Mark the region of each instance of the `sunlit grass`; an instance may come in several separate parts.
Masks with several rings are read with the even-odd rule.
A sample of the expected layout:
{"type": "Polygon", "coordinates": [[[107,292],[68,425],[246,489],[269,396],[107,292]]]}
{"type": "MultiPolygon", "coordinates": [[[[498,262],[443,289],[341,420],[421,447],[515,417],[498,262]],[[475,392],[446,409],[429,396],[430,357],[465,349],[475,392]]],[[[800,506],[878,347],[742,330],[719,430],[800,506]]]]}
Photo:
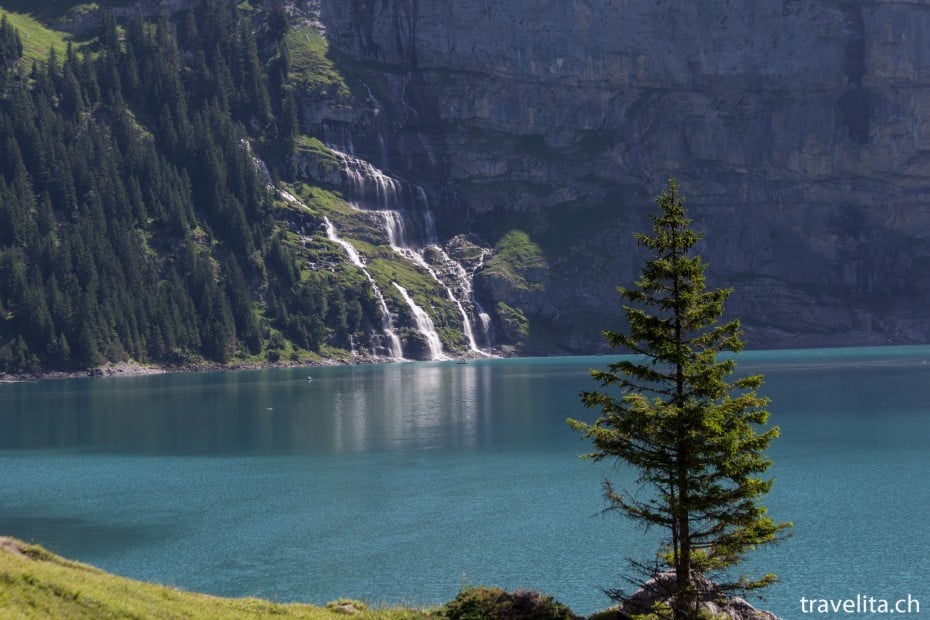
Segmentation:
{"type": "Polygon", "coordinates": [[[28,61],[41,61],[47,58],[52,47],[54,47],[62,60],[69,36],[71,35],[51,29],[29,15],[4,11],[0,10],[5,15],[12,26],[19,30],[23,45],[23,57],[28,61]]]}
{"type": "MultiPolygon", "coordinates": [[[[224,620],[230,618],[244,619],[263,618],[327,620],[345,618],[346,614],[336,603],[328,608],[303,604],[281,604],[253,598],[232,599],[187,592],[155,584],[144,583],[115,576],[88,565],[70,561],[53,554],[42,548],[10,538],[0,538],[0,616],[8,620],[42,618],[61,620],[109,618],[139,618],[224,620]]],[[[412,620],[434,617],[428,610],[383,608],[371,609],[359,602],[354,609],[360,612],[352,616],[361,620],[412,620]]]]}
{"type": "Polygon", "coordinates": [[[352,97],[349,87],[331,59],[329,53],[329,44],[316,27],[308,25],[293,27],[286,34],[286,42],[290,56],[290,70],[292,78],[302,89],[324,97],[331,97],[337,100],[347,100],[352,97]]]}

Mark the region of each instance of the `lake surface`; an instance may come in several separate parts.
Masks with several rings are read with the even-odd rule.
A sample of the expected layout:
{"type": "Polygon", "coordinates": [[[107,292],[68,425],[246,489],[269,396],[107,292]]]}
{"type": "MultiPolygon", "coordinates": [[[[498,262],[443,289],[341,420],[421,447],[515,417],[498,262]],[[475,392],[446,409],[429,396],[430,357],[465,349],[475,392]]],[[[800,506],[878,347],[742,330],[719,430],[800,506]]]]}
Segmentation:
{"type": "MultiPolygon", "coordinates": [[[[424,363],[69,380],[0,385],[0,532],[41,544],[54,551],[122,575],[215,594],[322,603],[343,596],[381,602],[426,605],[450,600],[464,583],[539,589],[583,614],[609,605],[600,588],[621,586],[627,557],[649,560],[657,549],[654,537],[616,515],[600,515],[602,477],[629,478],[625,470],[576,458],[590,447],[564,424],[568,416],[592,421],[597,414],[580,406],[578,391],[597,388],[587,369],[605,367],[610,357],[424,363]]],[[[787,619],[800,616],[799,598],[914,597],[930,610],[930,529],[925,525],[930,508],[930,346],[742,353],[739,357],[738,374],[765,373],[773,420],[783,431],[771,450],[777,483],[765,503],[775,519],[795,522],[793,538],[753,555],[744,569],[774,571],[782,578],[760,605],[787,619]]]]}

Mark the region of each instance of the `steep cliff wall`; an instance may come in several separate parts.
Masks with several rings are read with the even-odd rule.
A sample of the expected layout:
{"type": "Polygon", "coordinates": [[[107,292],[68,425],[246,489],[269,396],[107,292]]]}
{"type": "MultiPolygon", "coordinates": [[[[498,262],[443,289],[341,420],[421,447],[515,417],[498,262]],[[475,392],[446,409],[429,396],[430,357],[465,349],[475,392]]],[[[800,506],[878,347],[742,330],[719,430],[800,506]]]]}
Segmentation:
{"type": "MultiPolygon", "coordinates": [[[[616,283],[630,283],[642,261],[629,233],[644,226],[650,200],[670,175],[679,179],[696,222],[708,235],[699,250],[709,262],[712,283],[736,287],[729,309],[743,318],[750,347],[929,341],[930,321],[926,312],[930,275],[930,5],[921,2],[848,0],[511,0],[319,0],[319,16],[340,67],[367,86],[384,111],[368,127],[359,147],[381,158],[394,171],[427,184],[448,236],[469,228],[493,245],[511,229],[524,230],[542,249],[549,268],[539,287],[510,293],[492,274],[477,283],[486,307],[501,300],[528,316],[532,341],[550,351],[592,351],[598,346],[598,333],[617,313],[616,283]]],[[[314,118],[310,130],[321,128],[327,119],[314,118]]]]}

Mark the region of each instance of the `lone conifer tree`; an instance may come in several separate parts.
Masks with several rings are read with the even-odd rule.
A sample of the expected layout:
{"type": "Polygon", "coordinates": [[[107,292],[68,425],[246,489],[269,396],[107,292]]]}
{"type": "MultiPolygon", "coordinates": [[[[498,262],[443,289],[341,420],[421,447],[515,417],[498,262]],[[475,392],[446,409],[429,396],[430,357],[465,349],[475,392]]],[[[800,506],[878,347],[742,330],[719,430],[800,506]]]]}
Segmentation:
{"type": "MultiPolygon", "coordinates": [[[[772,487],[772,481],[759,478],[772,463],[763,453],[778,434],[778,428],[760,429],[768,421],[767,400],[756,393],[763,380],[761,374],[730,380],[736,364],[732,359],[718,360],[718,353],[742,350],[739,320],[720,324],[724,302],[733,289],[706,290],[704,262],[690,251],[701,236],[691,228],[676,183],[670,179],[668,189],[655,199],[661,214],[652,216],[653,235],[635,234],[637,242],[652,252],[634,289],[617,288],[624,300],[629,333],[603,332],[609,345],[636,354],[591,374],[604,387],[619,388],[611,392],[587,391],[581,394],[584,405],[602,410],[594,425],[570,419],[570,425],[592,440],[595,450],[587,456],[595,460],[619,459],[633,465],[646,495],[641,497],[623,492],[605,480],[605,494],[612,507],[645,524],[666,529],[671,538],[661,553],[675,574],[653,569],[653,589],[659,588],[669,616],[678,620],[694,618],[702,600],[726,591],[760,588],[775,580],[773,573],[754,580],[745,578],[711,586],[709,581],[757,545],[773,542],[790,523],[775,523],[758,502],[772,487]]],[[[617,590],[609,592],[620,600],[628,600],[617,590]]]]}

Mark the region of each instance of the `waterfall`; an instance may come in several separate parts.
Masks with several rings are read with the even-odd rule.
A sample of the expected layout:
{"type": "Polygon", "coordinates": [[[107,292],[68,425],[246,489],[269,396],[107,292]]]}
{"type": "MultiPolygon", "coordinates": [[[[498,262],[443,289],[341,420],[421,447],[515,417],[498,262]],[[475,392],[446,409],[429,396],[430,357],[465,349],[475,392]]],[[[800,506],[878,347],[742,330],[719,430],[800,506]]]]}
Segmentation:
{"type": "Polygon", "coordinates": [[[384,218],[385,227],[388,232],[390,245],[395,252],[425,270],[445,291],[449,300],[455,304],[463,320],[463,330],[468,341],[469,349],[472,353],[484,354],[477,345],[471,321],[459,297],[455,295],[453,290],[441,277],[435,268],[427,261],[425,256],[429,253],[435,254],[439,256],[445,272],[454,274],[465,293],[462,298],[469,299],[472,289],[470,280],[464,268],[456,261],[451,258],[440,246],[431,244],[422,249],[413,248],[406,244],[403,235],[403,225],[398,223],[399,217],[396,212],[385,211],[380,212],[384,218]]]}
{"type": "Polygon", "coordinates": [[[287,191],[280,188],[275,188],[278,195],[288,202],[305,206],[301,201],[287,191]]]}
{"type": "Polygon", "coordinates": [[[443,353],[441,341],[435,329],[435,325],[429,316],[410,296],[407,290],[403,287],[395,282],[392,283],[401,294],[404,300],[410,308],[419,331],[423,334],[426,339],[430,354],[430,360],[442,360],[447,358],[443,353]]]}
{"type": "Polygon", "coordinates": [[[274,185],[267,164],[255,154],[250,141],[248,139],[242,138],[239,142],[246,151],[256,170],[259,174],[265,186],[270,188],[274,188],[274,185]]]}
{"type": "Polygon", "coordinates": [[[383,111],[383,107],[380,101],[376,98],[372,92],[370,87],[364,82],[362,82],[367,92],[369,100],[372,103],[374,115],[377,116],[383,111]]]}
{"type": "Polygon", "coordinates": [[[355,150],[351,131],[347,124],[339,122],[335,128],[328,122],[324,121],[321,125],[322,129],[324,143],[332,149],[337,149],[350,155],[354,156],[355,150]]]}
{"type": "MultiPolygon", "coordinates": [[[[482,330],[487,341],[489,335],[490,317],[482,311],[475,297],[472,282],[472,277],[459,262],[451,258],[438,243],[434,220],[425,192],[421,186],[416,185],[417,196],[423,205],[423,219],[427,242],[425,248],[416,248],[409,241],[405,235],[402,216],[398,212],[382,211],[389,234],[390,244],[395,251],[424,269],[444,288],[448,297],[456,306],[463,319],[463,328],[471,352],[486,355],[479,347],[476,341],[471,320],[461,300],[465,299],[473,304],[482,326],[482,330]],[[444,274],[448,274],[455,282],[459,289],[460,294],[456,295],[452,287],[445,282],[437,271],[426,259],[429,254],[438,256],[444,274]]],[[[485,257],[482,253],[482,264],[485,257]]]]}
{"type": "Polygon", "coordinates": [[[469,350],[474,353],[485,355],[477,345],[471,321],[461,299],[471,300],[473,296],[471,279],[461,264],[453,259],[437,244],[430,244],[423,248],[415,248],[407,243],[402,217],[396,211],[378,211],[383,218],[391,247],[396,253],[424,269],[445,291],[448,297],[456,306],[463,320],[463,330],[468,342],[469,350]],[[430,253],[438,255],[442,263],[444,272],[453,275],[459,285],[465,294],[457,296],[451,287],[445,282],[437,271],[425,258],[430,253]]]}
{"type": "Polygon", "coordinates": [[[468,287],[468,292],[471,300],[475,308],[482,326],[482,332],[485,337],[486,344],[490,347],[494,345],[494,337],[491,330],[492,324],[490,315],[485,311],[478,301],[473,286],[473,278],[474,274],[483,267],[488,254],[492,252],[489,250],[482,250],[481,256],[477,266],[466,280],[468,287]]]}
{"type": "Polygon", "coordinates": [[[437,165],[437,160],[434,152],[430,144],[424,135],[420,132],[418,132],[417,135],[418,140],[426,155],[429,163],[431,167],[435,169],[437,165]]]}
{"type": "MultiPolygon", "coordinates": [[[[460,294],[456,296],[453,292],[452,287],[443,284],[449,297],[456,305],[463,318],[465,331],[471,352],[486,355],[479,347],[476,341],[472,323],[460,299],[465,299],[473,304],[482,326],[482,333],[488,341],[490,318],[482,309],[475,297],[472,282],[472,278],[461,264],[449,256],[444,249],[437,245],[430,245],[429,250],[438,255],[442,263],[444,272],[454,278],[460,294]]],[[[422,265],[438,280],[438,276],[429,265],[422,265]]]]}
{"type": "Polygon", "coordinates": [[[396,250],[406,237],[406,232],[404,219],[398,211],[386,210],[375,212],[382,218],[384,229],[389,241],[389,245],[396,250]]]}
{"type": "MultiPolygon", "coordinates": [[[[341,247],[349,258],[350,263],[361,270],[369,282],[380,308],[382,316],[382,330],[387,341],[387,350],[389,358],[400,360],[404,359],[401,341],[397,335],[393,325],[393,321],[383,295],[355,248],[348,242],[339,237],[334,226],[328,218],[324,216],[324,220],[327,238],[341,247]]],[[[288,202],[300,205],[307,208],[298,198],[281,188],[275,188],[278,195],[288,202]]]]}
{"type": "MultiPolygon", "coordinates": [[[[348,202],[355,208],[379,216],[391,247],[399,255],[423,269],[446,293],[461,315],[465,335],[470,353],[486,355],[477,345],[473,324],[465,304],[472,305],[483,329],[483,334],[487,337],[486,318],[475,303],[471,277],[461,264],[450,257],[438,243],[434,217],[423,188],[392,176],[365,161],[329,146],[341,163],[346,185],[348,202]],[[442,275],[426,257],[430,255],[437,256],[442,275]],[[446,279],[453,281],[454,286],[450,286],[446,279]]],[[[428,341],[430,336],[418,321],[418,327],[428,341]]]]}
{"type": "MultiPolygon", "coordinates": [[[[444,290],[461,315],[463,328],[470,352],[480,355],[489,355],[478,347],[471,321],[462,300],[472,304],[481,323],[487,341],[490,318],[482,310],[475,297],[471,277],[458,261],[453,260],[437,242],[435,222],[425,192],[420,185],[412,186],[383,172],[366,161],[329,147],[340,158],[353,200],[367,201],[374,197],[376,209],[364,209],[380,215],[391,247],[396,253],[425,270],[444,290]],[[454,279],[459,289],[459,296],[426,259],[427,253],[438,256],[444,272],[454,279]],[[419,248],[410,240],[413,234],[427,242],[419,248]],[[418,206],[420,210],[410,210],[408,206],[418,206]]],[[[353,245],[339,237],[332,222],[324,216],[327,239],[341,247],[352,265],[359,268],[368,280],[381,311],[381,328],[387,343],[387,352],[390,359],[404,360],[403,346],[394,328],[394,323],[383,294],[353,245]]],[[[427,313],[413,301],[406,289],[394,282],[395,286],[409,307],[419,330],[427,342],[432,360],[447,359],[434,323],[427,313]]],[[[244,140],[243,145],[268,186],[286,201],[306,207],[297,197],[283,189],[273,185],[265,163],[253,154],[250,143],[244,140]]],[[[342,125],[341,137],[352,151],[352,134],[342,125]]],[[[330,141],[328,126],[324,124],[324,136],[330,141]]],[[[372,102],[378,107],[380,103],[371,95],[372,102]]],[[[361,208],[356,201],[353,206],[361,208]]]]}
{"type": "Polygon", "coordinates": [[[327,238],[342,247],[348,257],[351,264],[359,268],[367,278],[371,286],[382,313],[382,330],[387,341],[389,356],[393,359],[403,359],[403,354],[401,342],[395,331],[392,319],[383,294],[364,264],[355,248],[348,242],[338,237],[334,225],[324,216],[327,238]]]}

